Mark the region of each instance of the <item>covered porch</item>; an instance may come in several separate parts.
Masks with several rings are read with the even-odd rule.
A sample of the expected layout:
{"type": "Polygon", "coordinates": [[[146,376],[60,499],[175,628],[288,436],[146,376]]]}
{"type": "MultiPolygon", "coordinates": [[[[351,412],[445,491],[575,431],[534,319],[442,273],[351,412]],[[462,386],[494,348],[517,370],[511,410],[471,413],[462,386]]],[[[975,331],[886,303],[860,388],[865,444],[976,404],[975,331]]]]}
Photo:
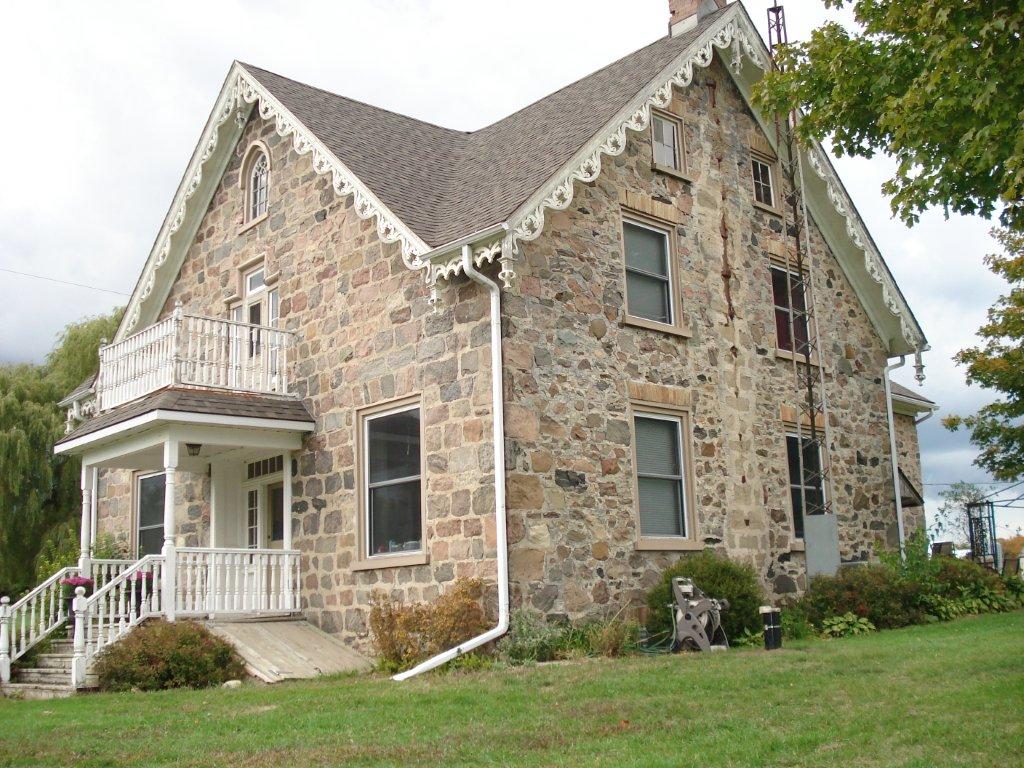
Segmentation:
{"type": "Polygon", "coordinates": [[[139,401],[136,415],[111,411],[92,420],[57,444],[56,451],[82,457],[82,505],[79,573],[102,575],[103,589],[121,571],[146,558],[159,567],[161,583],[153,585],[152,594],[159,594],[159,614],[173,621],[178,615],[258,614],[298,610],[298,553],[292,545],[290,473],[293,453],[314,424],[298,400],[197,390],[166,390],[139,401]],[[96,493],[98,472],[119,469],[131,482],[130,530],[125,531],[131,552],[126,562],[92,563],[92,551],[98,519],[94,506],[103,501],[96,493]],[[206,478],[208,525],[190,543],[183,531],[188,517],[181,513],[196,500],[178,489],[183,477],[206,478]]]}

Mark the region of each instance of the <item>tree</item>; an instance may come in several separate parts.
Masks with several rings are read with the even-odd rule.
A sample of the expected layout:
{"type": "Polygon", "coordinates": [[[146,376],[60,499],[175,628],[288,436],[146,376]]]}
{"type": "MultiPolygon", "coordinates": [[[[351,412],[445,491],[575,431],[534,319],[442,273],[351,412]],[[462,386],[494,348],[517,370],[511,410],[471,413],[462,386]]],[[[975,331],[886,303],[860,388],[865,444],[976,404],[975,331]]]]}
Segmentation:
{"type": "Polygon", "coordinates": [[[978,334],[985,341],[982,345],[962,350],[954,358],[959,364],[967,365],[967,382],[1003,393],[1004,398],[982,407],[976,414],[964,417],[954,415],[943,420],[946,427],[954,431],[962,427],[969,430],[971,443],[981,450],[974,462],[1000,480],[1016,480],[1024,475],[1024,235],[1004,228],[992,231],[1005,250],[1005,255],[990,255],[985,259],[992,271],[1004,278],[1010,285],[1009,293],[999,298],[988,312],[988,322],[980,328],[978,334]]]}
{"type": "Polygon", "coordinates": [[[981,501],[986,495],[985,491],[979,486],[970,482],[958,481],[939,494],[943,501],[928,528],[929,535],[933,541],[938,540],[952,541],[957,547],[966,547],[969,543],[969,529],[967,508],[970,503],[981,501]]]}
{"type": "Polygon", "coordinates": [[[108,316],[93,318],[68,326],[43,365],[0,366],[0,594],[16,593],[31,585],[34,574],[33,563],[48,533],[77,516],[80,506],[79,461],[52,454],[53,443],[63,434],[65,418],[56,403],[96,369],[99,340],[102,336],[112,337],[122,312],[118,310],[108,316]]]}
{"type": "Polygon", "coordinates": [[[927,207],[988,217],[1000,209],[1003,224],[1024,232],[1024,130],[1020,119],[1024,111],[1024,3],[1019,0],[824,0],[827,7],[851,6],[860,29],[853,32],[834,22],[814,30],[808,42],[786,46],[777,53],[782,70],[768,73],[755,91],[755,100],[764,111],[786,113],[795,107],[804,113],[798,129],[803,138],[830,139],[836,154],[871,157],[876,151],[891,155],[897,162],[896,175],[882,186],[896,214],[911,225],[927,207]]]}

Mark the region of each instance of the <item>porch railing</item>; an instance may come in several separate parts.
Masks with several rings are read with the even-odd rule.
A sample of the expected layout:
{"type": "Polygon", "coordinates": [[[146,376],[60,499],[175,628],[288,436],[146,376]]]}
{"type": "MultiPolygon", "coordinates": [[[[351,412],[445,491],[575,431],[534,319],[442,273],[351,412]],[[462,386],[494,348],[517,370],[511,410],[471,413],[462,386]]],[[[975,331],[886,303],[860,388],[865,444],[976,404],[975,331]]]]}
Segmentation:
{"type": "Polygon", "coordinates": [[[176,548],[176,591],[175,610],[178,615],[287,612],[297,609],[299,605],[299,552],[295,550],[257,549],[232,549],[176,548]]]}
{"type": "Polygon", "coordinates": [[[184,314],[178,306],[171,316],[131,336],[100,348],[100,369],[95,387],[99,411],[107,410],[167,386],[180,385],[269,394],[289,394],[289,367],[295,344],[293,333],[272,327],[216,318],[184,314]]]}
{"type": "Polygon", "coordinates": [[[12,604],[6,596],[0,603],[0,682],[8,682],[10,673],[10,664],[16,661],[36,644],[48,636],[68,619],[67,606],[64,597],[64,586],[59,582],[66,577],[78,575],[78,567],[62,568],[12,604]]]}

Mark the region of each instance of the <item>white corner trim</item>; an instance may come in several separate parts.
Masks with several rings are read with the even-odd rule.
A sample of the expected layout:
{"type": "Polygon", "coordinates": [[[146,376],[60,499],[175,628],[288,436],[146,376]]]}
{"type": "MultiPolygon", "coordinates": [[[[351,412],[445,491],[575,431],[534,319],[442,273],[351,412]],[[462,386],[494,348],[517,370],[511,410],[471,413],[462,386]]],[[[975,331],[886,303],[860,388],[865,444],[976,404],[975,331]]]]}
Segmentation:
{"type": "MultiPolygon", "coordinates": [[[[175,275],[165,276],[165,265],[171,264],[176,271],[189,243],[174,243],[178,258],[168,260],[172,250],[172,238],[187,220],[193,196],[201,187],[208,164],[217,154],[222,162],[213,164],[217,182],[226,165],[231,146],[218,148],[222,126],[235,114],[236,124],[227,137],[236,139],[248,117],[247,106],[255,104],[261,118],[274,121],[277,133],[284,138],[291,137],[295,151],[301,155],[312,152],[312,166],[318,175],[330,174],[335,192],[341,197],[354,196],[354,208],[360,219],[376,218],[378,236],[385,243],[400,242],[403,262],[412,271],[426,266],[419,256],[429,250],[427,244],[389,210],[371,190],[304,125],[274,97],[239,63],[235,62],[231,68],[181,182],[130,300],[115,341],[129,335],[139,322],[143,304],[152,294],[159,278],[169,288],[175,275]]],[[[216,186],[207,184],[207,190],[211,196],[216,186]]]]}
{"type": "MultiPolygon", "coordinates": [[[[692,82],[695,67],[706,68],[712,63],[715,49],[732,49],[730,68],[735,76],[743,69],[743,55],[758,69],[766,72],[771,65],[769,53],[741,5],[737,3],[674,61],[604,127],[554,176],[509,218],[510,242],[507,270],[511,272],[511,255],[521,242],[535,240],[544,230],[546,210],[564,211],[573,201],[575,182],[589,183],[598,178],[602,169],[602,156],[616,157],[626,149],[628,131],[641,132],[649,125],[651,108],[665,108],[671,100],[673,87],[687,88],[692,82]]],[[[842,219],[851,242],[863,255],[864,268],[872,280],[879,285],[885,306],[899,321],[901,334],[912,349],[926,349],[926,340],[858,214],[820,144],[816,142],[804,152],[813,171],[825,183],[830,201],[842,219]]]]}

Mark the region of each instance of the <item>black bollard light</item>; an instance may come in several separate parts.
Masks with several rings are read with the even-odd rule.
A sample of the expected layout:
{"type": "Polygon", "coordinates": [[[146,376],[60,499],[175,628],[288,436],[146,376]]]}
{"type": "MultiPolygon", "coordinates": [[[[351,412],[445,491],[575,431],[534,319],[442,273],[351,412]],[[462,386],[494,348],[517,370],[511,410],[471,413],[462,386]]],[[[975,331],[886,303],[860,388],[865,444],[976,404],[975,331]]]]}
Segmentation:
{"type": "Polygon", "coordinates": [[[763,621],[764,629],[764,646],[766,651],[775,650],[782,647],[782,638],[781,615],[780,610],[772,606],[761,606],[759,610],[763,621]]]}

